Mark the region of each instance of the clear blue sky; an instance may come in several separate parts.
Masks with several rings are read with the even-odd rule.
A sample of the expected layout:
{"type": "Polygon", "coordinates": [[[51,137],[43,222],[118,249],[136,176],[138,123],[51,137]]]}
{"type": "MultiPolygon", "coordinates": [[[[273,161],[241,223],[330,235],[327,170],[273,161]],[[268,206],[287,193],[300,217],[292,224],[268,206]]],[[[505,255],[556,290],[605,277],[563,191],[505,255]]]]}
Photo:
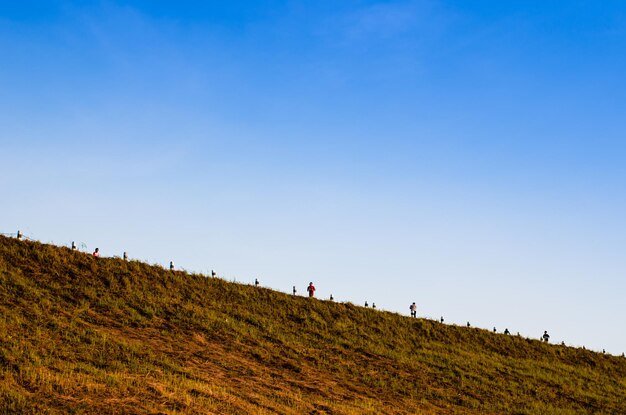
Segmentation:
{"type": "Polygon", "coordinates": [[[128,250],[130,257],[205,273],[213,269],[226,278],[250,283],[257,276],[263,285],[289,293],[293,284],[303,293],[308,281],[316,282],[319,296],[361,304],[367,300],[384,309],[408,314],[409,303],[417,302],[419,316],[445,317],[448,322],[518,332],[536,338],[547,329],[554,340],[619,354],[626,351],[626,334],[620,325],[626,316],[626,124],[626,3],[619,1],[221,1],[43,1],[0,1],[0,232],[22,231],[35,238],[65,246],[74,240],[111,257],[128,250]]]}

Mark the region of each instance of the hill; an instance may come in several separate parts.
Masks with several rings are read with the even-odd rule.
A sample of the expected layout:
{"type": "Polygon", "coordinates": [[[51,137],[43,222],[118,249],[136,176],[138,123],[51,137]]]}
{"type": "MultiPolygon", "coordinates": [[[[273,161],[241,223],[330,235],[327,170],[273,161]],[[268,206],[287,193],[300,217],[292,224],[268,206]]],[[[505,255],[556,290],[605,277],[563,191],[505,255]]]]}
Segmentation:
{"type": "Polygon", "coordinates": [[[166,270],[140,262],[94,257],[62,247],[0,237],[0,414],[468,414],[626,414],[626,359],[472,328],[453,326],[350,305],[293,296],[262,288],[232,283],[216,278],[166,270]]]}

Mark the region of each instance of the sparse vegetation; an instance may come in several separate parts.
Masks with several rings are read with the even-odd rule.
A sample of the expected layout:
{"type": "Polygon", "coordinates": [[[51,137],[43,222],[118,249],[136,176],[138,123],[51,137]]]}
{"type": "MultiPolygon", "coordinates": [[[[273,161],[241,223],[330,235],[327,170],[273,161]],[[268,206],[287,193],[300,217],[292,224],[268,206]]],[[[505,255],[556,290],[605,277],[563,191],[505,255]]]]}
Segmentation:
{"type": "Polygon", "coordinates": [[[203,276],[170,271],[135,261],[92,257],[66,248],[0,237],[0,414],[464,414],[626,414],[626,359],[494,333],[485,330],[452,326],[344,304],[309,299],[203,276]]]}

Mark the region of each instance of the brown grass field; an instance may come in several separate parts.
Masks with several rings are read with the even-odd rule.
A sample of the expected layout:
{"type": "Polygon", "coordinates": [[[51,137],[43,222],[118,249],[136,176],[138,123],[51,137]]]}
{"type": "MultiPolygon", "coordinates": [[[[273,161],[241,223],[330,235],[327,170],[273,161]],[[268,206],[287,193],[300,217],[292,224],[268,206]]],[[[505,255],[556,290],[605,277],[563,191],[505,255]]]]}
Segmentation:
{"type": "Polygon", "coordinates": [[[174,272],[140,262],[98,258],[57,246],[0,237],[0,414],[480,414],[560,415],[587,414],[626,414],[626,359],[472,328],[453,326],[345,304],[310,299],[194,274],[174,272]]]}

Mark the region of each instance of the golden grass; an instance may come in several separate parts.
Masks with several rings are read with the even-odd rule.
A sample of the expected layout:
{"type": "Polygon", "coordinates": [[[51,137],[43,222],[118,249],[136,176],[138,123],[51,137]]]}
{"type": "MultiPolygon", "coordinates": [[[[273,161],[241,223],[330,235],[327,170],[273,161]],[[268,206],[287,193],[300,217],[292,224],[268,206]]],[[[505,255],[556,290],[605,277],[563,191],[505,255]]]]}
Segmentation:
{"type": "Polygon", "coordinates": [[[499,414],[626,414],[626,359],[481,330],[447,325],[354,306],[293,296],[269,290],[181,272],[171,272],[139,262],[93,257],[64,248],[0,237],[0,414],[9,414],[499,414]]]}

